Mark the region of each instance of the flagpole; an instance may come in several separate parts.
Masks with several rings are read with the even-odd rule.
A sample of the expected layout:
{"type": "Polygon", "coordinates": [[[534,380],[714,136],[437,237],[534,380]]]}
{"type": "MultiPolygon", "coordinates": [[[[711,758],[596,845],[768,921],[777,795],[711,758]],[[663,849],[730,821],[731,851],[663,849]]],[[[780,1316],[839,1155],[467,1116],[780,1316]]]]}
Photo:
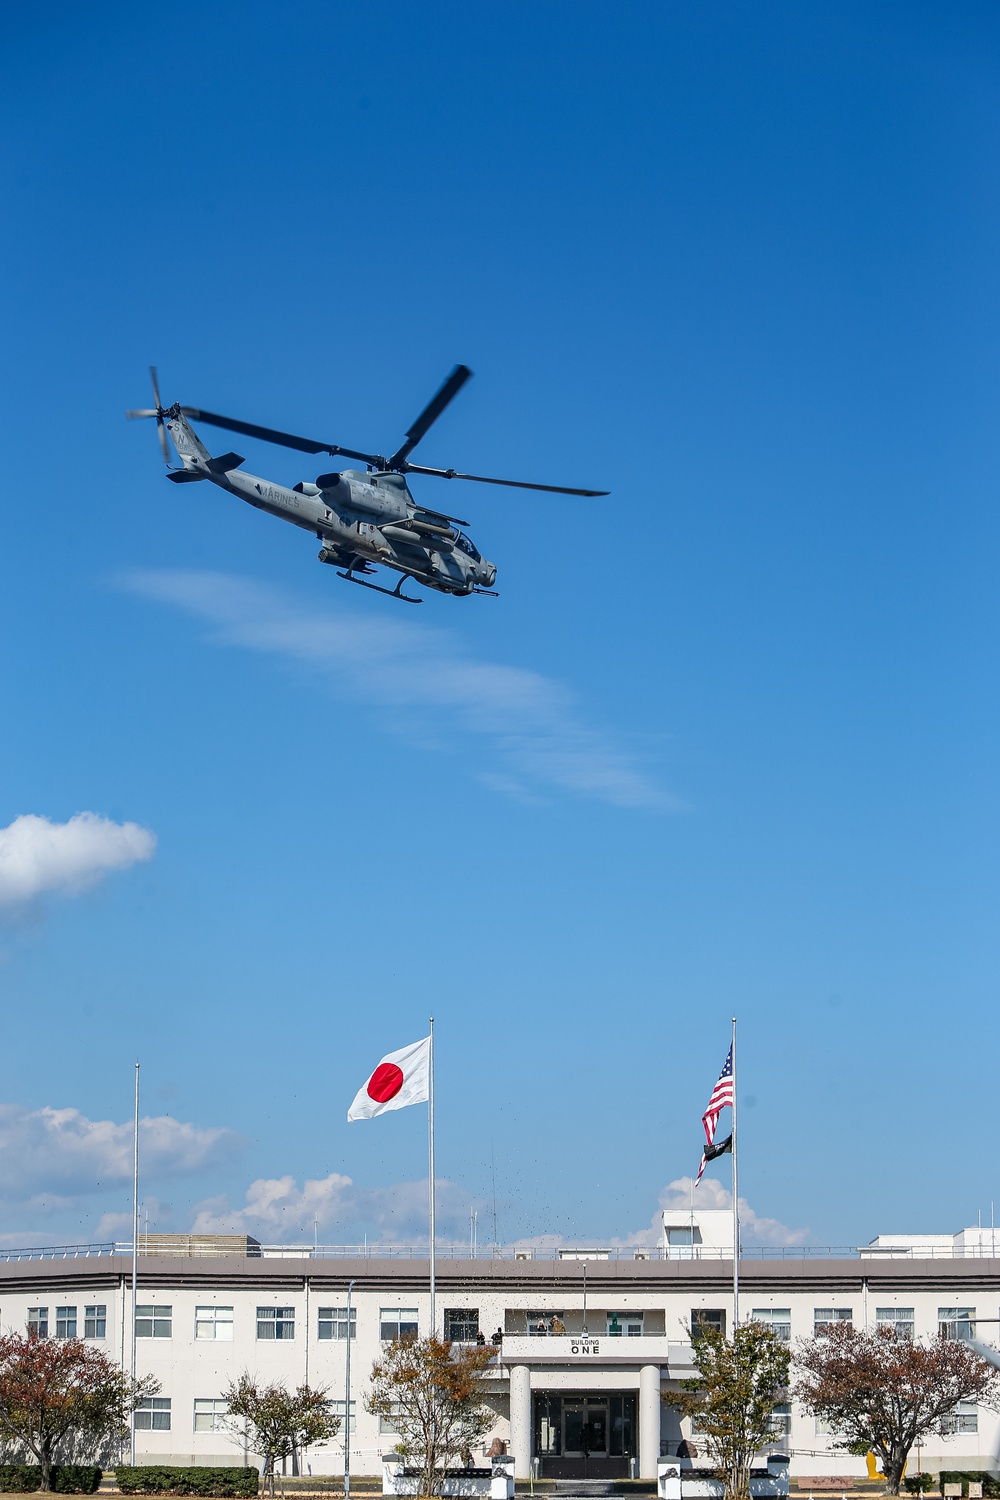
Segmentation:
{"type": "Polygon", "coordinates": [[[352,1293],[356,1282],[352,1278],[347,1287],[347,1333],[345,1386],[345,1430],[344,1453],[344,1500],[350,1500],[350,1431],[351,1381],[351,1327],[352,1293]]]}
{"type": "Polygon", "coordinates": [[[429,1262],[430,1323],[431,1336],[436,1335],[436,1206],[435,1173],[434,1106],[434,1018],[431,1016],[428,1057],[429,1073],[428,1091],[429,1113],[429,1262]]]}
{"type": "MultiPolygon", "coordinates": [[[[139,1204],[138,1197],[138,1144],[139,1122],[139,1079],[140,1065],[137,1060],[135,1067],[133,1170],[133,1219],[131,1293],[132,1309],[131,1350],[130,1371],[133,1388],[136,1380],[136,1307],[137,1285],[139,1204]]],[[[136,1415],[133,1409],[131,1423],[130,1464],[135,1468],[136,1450],[136,1415]]]]}
{"type": "Polygon", "coordinates": [[[736,1331],[739,1324],[739,1256],[740,1248],[738,1180],[737,1095],[736,1018],[732,1017],[732,1024],[732,1149],[732,1191],[734,1244],[733,1249],[733,1336],[735,1341],[736,1331]]]}

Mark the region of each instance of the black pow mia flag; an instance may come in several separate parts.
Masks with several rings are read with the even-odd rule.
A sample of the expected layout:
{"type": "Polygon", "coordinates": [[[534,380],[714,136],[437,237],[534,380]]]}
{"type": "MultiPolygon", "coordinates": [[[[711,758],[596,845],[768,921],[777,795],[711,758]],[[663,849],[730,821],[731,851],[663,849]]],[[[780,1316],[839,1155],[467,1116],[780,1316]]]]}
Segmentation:
{"type": "Polygon", "coordinates": [[[706,1162],[710,1161],[727,1153],[732,1153],[733,1145],[733,1138],[731,1133],[727,1138],[717,1143],[705,1146],[703,1155],[706,1162]]]}

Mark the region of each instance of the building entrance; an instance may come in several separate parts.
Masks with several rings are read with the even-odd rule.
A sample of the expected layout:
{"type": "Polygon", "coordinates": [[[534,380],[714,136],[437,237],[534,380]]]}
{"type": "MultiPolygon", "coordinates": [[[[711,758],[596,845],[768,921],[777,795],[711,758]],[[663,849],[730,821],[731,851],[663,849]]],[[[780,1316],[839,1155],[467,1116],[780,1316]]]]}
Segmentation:
{"type": "Polygon", "coordinates": [[[608,1452],[608,1404],[606,1400],[599,1402],[585,1400],[577,1404],[564,1401],[562,1417],[563,1429],[563,1454],[568,1457],[606,1457],[608,1452]]]}
{"type": "Polygon", "coordinates": [[[627,1478],[630,1474],[630,1462],[635,1452],[635,1398],[633,1394],[575,1393],[564,1395],[540,1393],[534,1397],[534,1456],[538,1458],[541,1477],[558,1478],[627,1478]]]}

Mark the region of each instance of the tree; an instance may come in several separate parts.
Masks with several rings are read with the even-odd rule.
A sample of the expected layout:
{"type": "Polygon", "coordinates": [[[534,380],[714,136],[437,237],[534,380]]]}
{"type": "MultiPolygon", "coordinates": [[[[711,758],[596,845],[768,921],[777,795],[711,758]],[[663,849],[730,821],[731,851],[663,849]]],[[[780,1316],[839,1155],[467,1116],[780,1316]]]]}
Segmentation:
{"type": "Polygon", "coordinates": [[[253,1376],[245,1372],[221,1393],[228,1408],[226,1426],[242,1439],[246,1424],[250,1449],[264,1459],[263,1475],[273,1496],[275,1462],[315,1443],[328,1440],[337,1434],[342,1420],[331,1412],[327,1391],[323,1388],[315,1390],[304,1384],[292,1393],[281,1383],[264,1386],[253,1376]]]}
{"type": "Polygon", "coordinates": [[[395,1451],[421,1467],[421,1495],[440,1495],[446,1466],[460,1459],[494,1427],[495,1413],[483,1403],[483,1374],[498,1352],[490,1346],[456,1346],[432,1336],[421,1340],[406,1338],[391,1342],[372,1367],[371,1390],[365,1398],[365,1410],[382,1418],[400,1437],[395,1451]]]}
{"type": "Polygon", "coordinates": [[[159,1391],[159,1383],[150,1376],[134,1382],[99,1350],[77,1339],[52,1340],[31,1332],[25,1335],[11,1333],[0,1337],[0,1438],[35,1457],[41,1469],[41,1490],[52,1489],[53,1469],[60,1446],[72,1440],[93,1446],[111,1437],[127,1436],[131,1415],[141,1400],[159,1391]]]}
{"type": "Polygon", "coordinates": [[[893,1329],[884,1327],[861,1332],[845,1323],[830,1325],[823,1337],[801,1341],[795,1354],[799,1374],[793,1392],[807,1410],[829,1423],[835,1435],[835,1446],[857,1453],[873,1452],[881,1459],[889,1493],[897,1495],[911,1445],[920,1437],[949,1435],[949,1420],[960,1402],[971,1402],[1000,1410],[1000,1377],[968,1343],[939,1336],[926,1343],[898,1337],[893,1329]]]}
{"type": "Polygon", "coordinates": [[[786,1398],[790,1357],[788,1348],[767,1324],[751,1321],[737,1326],[732,1341],[713,1328],[698,1328],[693,1335],[693,1354],[698,1376],[681,1382],[681,1392],[666,1398],[684,1414],[695,1419],[699,1441],[703,1441],[716,1472],[725,1484],[726,1500],[747,1500],[752,1459],[773,1433],[772,1420],[776,1405],[786,1398]]]}

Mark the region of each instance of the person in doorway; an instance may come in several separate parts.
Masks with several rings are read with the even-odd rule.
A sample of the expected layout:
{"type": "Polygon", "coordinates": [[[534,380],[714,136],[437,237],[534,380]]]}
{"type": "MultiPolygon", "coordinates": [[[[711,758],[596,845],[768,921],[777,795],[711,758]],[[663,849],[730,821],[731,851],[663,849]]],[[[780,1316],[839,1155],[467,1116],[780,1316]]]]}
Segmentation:
{"type": "Polygon", "coordinates": [[[566,1330],[565,1325],[559,1316],[556,1313],[551,1320],[550,1331],[553,1335],[558,1334],[565,1334],[566,1330]]]}
{"type": "Polygon", "coordinates": [[[503,1331],[499,1326],[492,1336],[491,1342],[494,1346],[499,1347],[503,1344],[503,1331]]]}

